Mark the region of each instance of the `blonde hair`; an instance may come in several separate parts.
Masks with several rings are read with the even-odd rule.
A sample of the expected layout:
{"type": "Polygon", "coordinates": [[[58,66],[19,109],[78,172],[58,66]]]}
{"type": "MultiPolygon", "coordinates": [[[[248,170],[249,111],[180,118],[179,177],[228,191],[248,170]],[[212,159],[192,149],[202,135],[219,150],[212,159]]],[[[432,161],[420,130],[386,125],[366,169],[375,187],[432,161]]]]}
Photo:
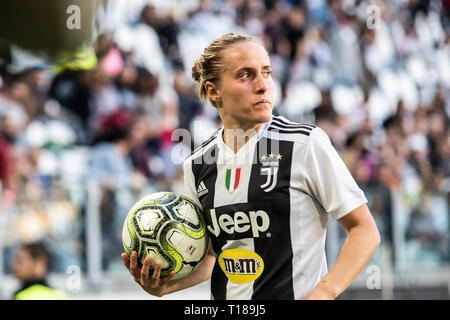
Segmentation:
{"type": "MultiPolygon", "coordinates": [[[[207,101],[209,97],[206,90],[205,83],[208,81],[217,84],[224,69],[223,56],[221,53],[230,46],[238,42],[247,41],[253,42],[262,45],[260,42],[248,35],[231,33],[228,33],[216,39],[209,45],[195,62],[192,68],[192,77],[198,84],[199,95],[201,100],[207,101]]],[[[213,106],[217,108],[217,102],[213,101],[210,101],[213,106]]]]}

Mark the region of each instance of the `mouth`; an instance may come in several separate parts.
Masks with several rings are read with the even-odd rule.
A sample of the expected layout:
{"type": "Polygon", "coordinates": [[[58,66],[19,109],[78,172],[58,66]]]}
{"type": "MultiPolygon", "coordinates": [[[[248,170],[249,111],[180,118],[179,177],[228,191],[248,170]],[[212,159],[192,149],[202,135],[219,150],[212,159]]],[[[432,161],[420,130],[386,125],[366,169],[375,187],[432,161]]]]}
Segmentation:
{"type": "Polygon", "coordinates": [[[265,99],[263,99],[258,101],[254,104],[257,105],[261,105],[265,104],[270,105],[270,101],[265,99]]]}

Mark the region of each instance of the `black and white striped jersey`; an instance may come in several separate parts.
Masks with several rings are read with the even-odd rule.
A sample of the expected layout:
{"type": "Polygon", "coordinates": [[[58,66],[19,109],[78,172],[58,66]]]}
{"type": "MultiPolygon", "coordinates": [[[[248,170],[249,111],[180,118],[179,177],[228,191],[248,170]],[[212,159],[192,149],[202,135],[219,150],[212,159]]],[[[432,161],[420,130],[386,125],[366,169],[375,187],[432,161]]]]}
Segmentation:
{"type": "Polygon", "coordinates": [[[326,224],[329,214],[338,219],[367,202],[363,192],[357,185],[324,131],[313,125],[294,123],[283,117],[274,116],[236,153],[223,142],[223,127],[184,161],[184,175],[185,195],[199,204],[203,209],[208,230],[217,259],[211,279],[212,299],[298,299],[310,292],[327,272],[325,249],[326,224]]]}

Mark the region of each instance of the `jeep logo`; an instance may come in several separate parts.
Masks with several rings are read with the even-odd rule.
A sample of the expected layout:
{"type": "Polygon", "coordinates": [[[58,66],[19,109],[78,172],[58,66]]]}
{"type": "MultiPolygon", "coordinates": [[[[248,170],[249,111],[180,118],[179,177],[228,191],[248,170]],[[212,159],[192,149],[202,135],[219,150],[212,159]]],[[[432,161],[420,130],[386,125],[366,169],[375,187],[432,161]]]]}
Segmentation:
{"type": "Polygon", "coordinates": [[[258,238],[261,232],[267,231],[270,225],[270,219],[268,214],[264,210],[250,211],[248,214],[244,212],[238,211],[231,215],[227,214],[221,214],[217,220],[215,208],[210,210],[212,226],[207,225],[208,230],[217,237],[218,237],[221,231],[222,230],[228,234],[239,233],[244,233],[250,230],[253,237],[258,238]]]}

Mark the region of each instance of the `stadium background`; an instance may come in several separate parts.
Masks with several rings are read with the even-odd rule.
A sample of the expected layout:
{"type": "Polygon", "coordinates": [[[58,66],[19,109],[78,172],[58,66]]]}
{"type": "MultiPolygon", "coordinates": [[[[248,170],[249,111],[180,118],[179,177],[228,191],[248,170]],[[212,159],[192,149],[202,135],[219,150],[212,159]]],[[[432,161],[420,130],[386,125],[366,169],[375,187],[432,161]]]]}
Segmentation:
{"type": "MultiPolygon", "coordinates": [[[[143,195],[160,190],[182,191],[181,159],[218,127],[217,114],[213,108],[199,101],[190,74],[192,63],[210,41],[227,32],[244,32],[260,38],[270,51],[274,78],[277,89],[275,112],[295,121],[315,123],[326,131],[365,194],[382,236],[381,245],[367,266],[340,299],[449,299],[450,292],[450,2],[445,0],[358,1],[354,0],[179,0],[39,1],[20,0],[0,5],[0,175],[1,182],[0,221],[0,299],[9,299],[18,285],[11,273],[11,262],[17,245],[42,239],[56,257],[49,282],[75,299],[153,299],[135,284],[120,260],[122,222],[130,206],[143,195]],[[187,129],[191,136],[179,142],[179,128],[187,129]],[[76,21],[77,11],[66,10],[72,3],[79,7],[82,20],[76,21]]],[[[326,237],[329,266],[333,264],[345,239],[342,229],[331,218],[326,237]]],[[[209,299],[208,282],[164,298],[169,299],[209,299]]]]}

